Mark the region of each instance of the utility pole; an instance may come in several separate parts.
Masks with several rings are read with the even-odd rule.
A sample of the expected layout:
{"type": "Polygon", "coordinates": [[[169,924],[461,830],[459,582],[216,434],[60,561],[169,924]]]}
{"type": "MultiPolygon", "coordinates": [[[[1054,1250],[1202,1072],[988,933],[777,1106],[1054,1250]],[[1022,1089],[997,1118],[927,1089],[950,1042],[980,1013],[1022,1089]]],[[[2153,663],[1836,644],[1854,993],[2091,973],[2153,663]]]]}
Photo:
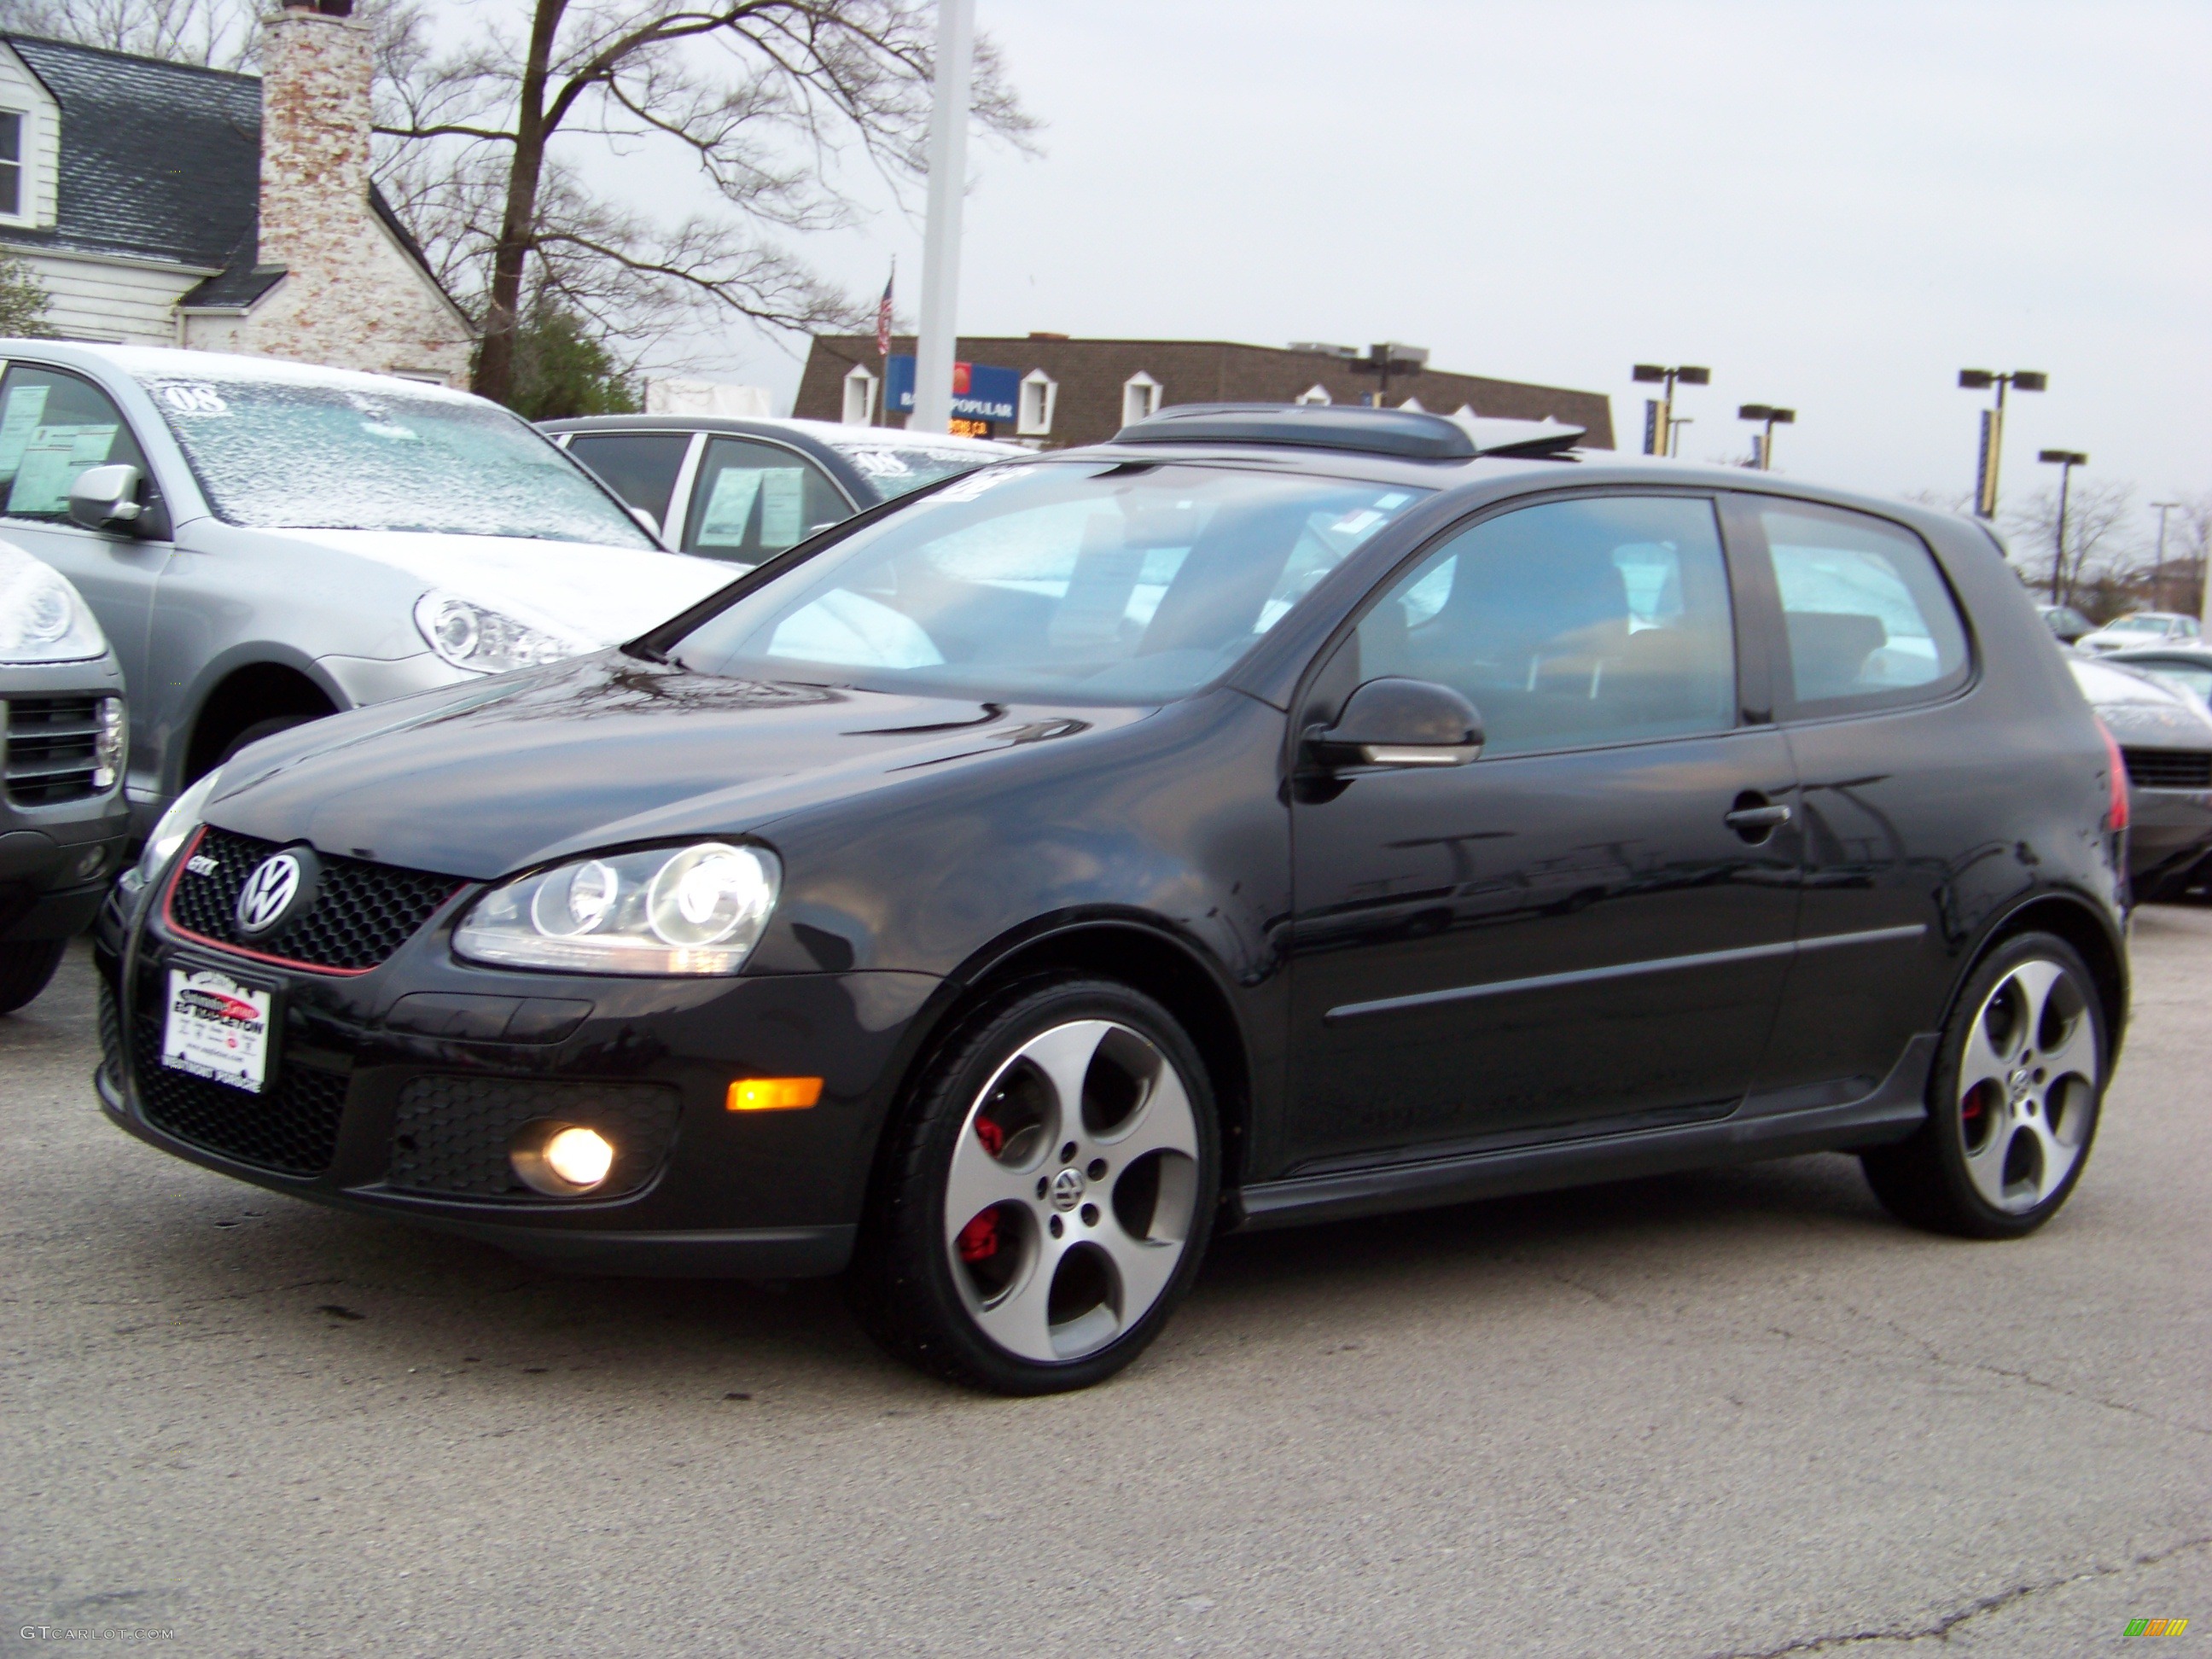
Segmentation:
{"type": "Polygon", "coordinates": [[[2170,501],[2154,501],[2148,504],[2159,514],[2154,578],[2156,587],[2154,603],[2163,606],[2166,596],[2165,581],[2165,564],[2168,514],[2180,507],[2181,503],[2170,501]]]}
{"type": "Polygon", "coordinates": [[[2040,450],[2039,459],[2041,463],[2059,465],[2063,470],[2055,533],[2054,567],[2051,580],[2051,604],[2063,605],[2067,600],[2061,594],[2065,569],[2065,553],[2070,472],[2075,467],[2087,465],[2089,457],[2084,453],[2052,449],[2040,450]]]}
{"type": "Polygon", "coordinates": [[[1670,417],[1668,418],[1667,447],[1665,453],[1668,458],[1675,458],[1679,453],[1679,436],[1680,428],[1694,422],[1694,417],[1670,417]]]}
{"type": "Polygon", "coordinates": [[[928,179],[914,405],[908,429],[941,434],[949,430],[956,356],[959,251],[974,48],[974,0],[939,0],[933,110],[928,140],[928,179]]]}
{"type": "Polygon", "coordinates": [[[1996,517],[2006,392],[2008,386],[2022,392],[2040,393],[2047,389],[2047,374],[2032,371],[2018,371],[2004,374],[1977,369],[1961,369],[1957,384],[1963,389],[1985,390],[1994,386],[1996,394],[1994,408],[1982,411],[1975,504],[1976,515],[1986,520],[1996,517]]]}
{"type": "Polygon", "coordinates": [[[1632,376],[1636,383],[1663,384],[1664,389],[1656,421],[1647,422],[1646,453],[1674,454],[1674,432],[1677,425],[1690,423],[1689,418],[1678,422],[1672,414],[1674,390],[1677,382],[1686,386],[1710,385],[1710,368],[1703,367],[1640,364],[1632,367],[1632,376]],[[1662,447],[1656,451],[1652,447],[1655,440],[1662,447]]]}

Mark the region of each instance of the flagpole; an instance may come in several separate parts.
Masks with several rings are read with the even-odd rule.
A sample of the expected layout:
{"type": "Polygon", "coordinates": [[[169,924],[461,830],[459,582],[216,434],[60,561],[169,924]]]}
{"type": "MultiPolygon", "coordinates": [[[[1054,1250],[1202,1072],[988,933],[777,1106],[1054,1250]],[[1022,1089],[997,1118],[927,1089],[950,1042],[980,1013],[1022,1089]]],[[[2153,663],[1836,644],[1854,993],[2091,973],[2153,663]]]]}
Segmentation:
{"type": "Polygon", "coordinates": [[[879,304],[877,319],[877,341],[878,348],[882,393],[871,412],[871,423],[888,426],[890,422],[890,386],[888,368],[894,321],[894,293],[896,276],[896,252],[891,255],[886,285],[879,304]]]}
{"type": "Polygon", "coordinates": [[[911,431],[944,433],[949,429],[957,343],[957,296],[965,152],[973,64],[974,0],[939,0],[933,105],[928,143],[928,183],[914,410],[907,426],[911,431]]]}

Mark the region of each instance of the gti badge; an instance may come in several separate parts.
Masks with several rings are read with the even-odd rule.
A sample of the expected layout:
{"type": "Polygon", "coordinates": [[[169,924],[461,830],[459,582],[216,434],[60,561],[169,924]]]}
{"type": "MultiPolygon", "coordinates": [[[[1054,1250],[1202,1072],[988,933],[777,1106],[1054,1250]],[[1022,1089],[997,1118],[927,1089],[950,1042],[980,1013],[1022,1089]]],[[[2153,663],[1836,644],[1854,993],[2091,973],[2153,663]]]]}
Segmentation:
{"type": "Polygon", "coordinates": [[[278,853],[265,860],[250,873],[240,894],[234,915],[240,933],[247,939],[259,939],[274,932],[311,902],[315,866],[313,854],[304,849],[278,853]]]}

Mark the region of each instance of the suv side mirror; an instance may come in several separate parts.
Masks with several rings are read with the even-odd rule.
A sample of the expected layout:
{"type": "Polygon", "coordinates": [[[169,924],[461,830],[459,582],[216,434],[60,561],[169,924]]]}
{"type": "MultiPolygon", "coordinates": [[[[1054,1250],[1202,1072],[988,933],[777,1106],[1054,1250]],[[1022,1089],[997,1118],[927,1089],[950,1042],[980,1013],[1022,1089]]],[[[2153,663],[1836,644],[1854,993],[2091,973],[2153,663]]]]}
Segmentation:
{"type": "Polygon", "coordinates": [[[1486,740],[1481,717],[1471,702],[1457,691],[1434,682],[1392,677],[1368,680],[1354,690],[1333,726],[1309,729],[1304,745],[1309,757],[1325,767],[1401,767],[1463,765],[1478,758],[1486,740]]]}
{"type": "Polygon", "coordinates": [[[115,527],[134,527],[144,511],[137,498],[141,481],[139,468],[127,464],[109,464],[86,468],[72,483],[68,501],[68,515],[72,521],[88,529],[106,530],[115,527]]]}

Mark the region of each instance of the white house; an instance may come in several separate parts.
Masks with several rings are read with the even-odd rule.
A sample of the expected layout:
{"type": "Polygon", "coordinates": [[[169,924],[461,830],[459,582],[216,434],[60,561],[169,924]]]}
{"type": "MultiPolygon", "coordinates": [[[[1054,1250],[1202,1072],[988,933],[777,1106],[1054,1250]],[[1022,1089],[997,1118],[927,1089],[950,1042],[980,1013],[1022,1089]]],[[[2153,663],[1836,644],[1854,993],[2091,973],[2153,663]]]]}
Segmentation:
{"type": "Polygon", "coordinates": [[[22,256],[52,297],[45,325],[65,337],[246,351],[458,384],[465,382],[472,331],[368,178],[371,62],[367,27],[350,17],[351,0],[289,0],[264,22],[266,80],[21,35],[0,35],[0,246],[22,256]]]}

